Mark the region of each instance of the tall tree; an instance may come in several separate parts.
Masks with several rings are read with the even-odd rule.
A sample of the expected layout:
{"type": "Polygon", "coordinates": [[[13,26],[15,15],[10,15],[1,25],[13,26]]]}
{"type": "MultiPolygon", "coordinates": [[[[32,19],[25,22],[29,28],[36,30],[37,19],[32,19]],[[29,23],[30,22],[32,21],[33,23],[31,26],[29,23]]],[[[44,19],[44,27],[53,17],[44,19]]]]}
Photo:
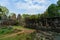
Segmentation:
{"type": "Polygon", "coordinates": [[[57,16],[58,16],[58,15],[57,11],[58,13],[57,6],[55,4],[51,4],[48,8],[48,12],[50,17],[57,16]]]}
{"type": "Polygon", "coordinates": [[[0,6],[0,15],[6,15],[10,12],[9,11],[6,7],[2,6],[0,6]]]}
{"type": "Polygon", "coordinates": [[[8,16],[9,11],[6,7],[2,6],[0,6],[0,19],[7,19],[7,14],[8,16]]]}
{"type": "Polygon", "coordinates": [[[58,0],[57,5],[60,6],[60,0],[58,0]]]}
{"type": "Polygon", "coordinates": [[[58,13],[60,17],[60,0],[58,0],[57,5],[58,13]]]}

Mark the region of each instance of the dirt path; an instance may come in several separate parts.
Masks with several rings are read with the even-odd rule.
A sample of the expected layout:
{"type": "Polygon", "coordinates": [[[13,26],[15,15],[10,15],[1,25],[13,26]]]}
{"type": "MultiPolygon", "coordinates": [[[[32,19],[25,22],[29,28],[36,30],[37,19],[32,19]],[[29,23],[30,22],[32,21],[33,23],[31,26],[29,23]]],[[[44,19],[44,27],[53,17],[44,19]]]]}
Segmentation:
{"type": "MultiPolygon", "coordinates": [[[[16,33],[4,35],[5,36],[0,38],[1,39],[6,38],[14,36],[18,35],[16,34],[28,33],[28,34],[34,32],[36,30],[32,30],[28,29],[30,30],[26,29],[22,29],[22,31],[16,33]]],[[[19,29],[19,28],[18,27],[18,29],[19,29]]]]}

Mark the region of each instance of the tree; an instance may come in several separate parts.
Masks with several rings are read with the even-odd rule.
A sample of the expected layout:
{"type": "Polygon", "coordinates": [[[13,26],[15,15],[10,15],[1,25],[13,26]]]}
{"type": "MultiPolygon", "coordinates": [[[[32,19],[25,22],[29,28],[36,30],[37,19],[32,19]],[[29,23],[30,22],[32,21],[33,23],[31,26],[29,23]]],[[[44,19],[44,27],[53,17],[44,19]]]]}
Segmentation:
{"type": "Polygon", "coordinates": [[[6,7],[2,6],[0,6],[0,19],[7,19],[7,14],[8,16],[9,11],[6,7]]]}
{"type": "Polygon", "coordinates": [[[27,14],[23,14],[22,17],[23,18],[24,18],[31,16],[27,14]]]}
{"type": "Polygon", "coordinates": [[[57,5],[60,6],[60,0],[58,0],[57,5]]]}
{"type": "Polygon", "coordinates": [[[51,4],[48,8],[49,9],[47,9],[50,17],[57,16],[58,16],[58,12],[57,7],[55,4],[51,4]]]}
{"type": "Polygon", "coordinates": [[[58,13],[60,17],[60,0],[58,0],[57,5],[58,13]]]}
{"type": "Polygon", "coordinates": [[[6,15],[10,12],[9,11],[6,7],[0,6],[0,15],[6,15]]]}

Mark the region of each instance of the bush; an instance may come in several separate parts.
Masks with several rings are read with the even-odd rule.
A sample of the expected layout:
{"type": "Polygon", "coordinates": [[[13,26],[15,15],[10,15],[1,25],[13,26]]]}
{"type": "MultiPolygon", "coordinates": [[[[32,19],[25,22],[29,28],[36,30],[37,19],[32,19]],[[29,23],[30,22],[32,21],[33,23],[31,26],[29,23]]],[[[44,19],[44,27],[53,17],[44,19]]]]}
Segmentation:
{"type": "Polygon", "coordinates": [[[0,35],[1,35],[10,33],[14,30],[10,28],[10,29],[6,27],[2,28],[0,28],[0,35]]]}

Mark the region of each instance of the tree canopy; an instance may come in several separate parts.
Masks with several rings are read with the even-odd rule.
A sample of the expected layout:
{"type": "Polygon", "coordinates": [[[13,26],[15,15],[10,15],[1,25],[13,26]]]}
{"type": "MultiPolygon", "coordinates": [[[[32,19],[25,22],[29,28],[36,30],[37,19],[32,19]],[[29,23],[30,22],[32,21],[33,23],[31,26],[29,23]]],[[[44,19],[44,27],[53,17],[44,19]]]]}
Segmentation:
{"type": "Polygon", "coordinates": [[[2,6],[0,6],[0,15],[6,15],[10,12],[9,11],[6,7],[2,6]]]}
{"type": "Polygon", "coordinates": [[[58,0],[57,5],[60,6],[60,0],[58,0]]]}
{"type": "Polygon", "coordinates": [[[48,12],[50,17],[57,16],[57,11],[58,13],[57,6],[55,4],[51,4],[48,8],[48,12]]]}

